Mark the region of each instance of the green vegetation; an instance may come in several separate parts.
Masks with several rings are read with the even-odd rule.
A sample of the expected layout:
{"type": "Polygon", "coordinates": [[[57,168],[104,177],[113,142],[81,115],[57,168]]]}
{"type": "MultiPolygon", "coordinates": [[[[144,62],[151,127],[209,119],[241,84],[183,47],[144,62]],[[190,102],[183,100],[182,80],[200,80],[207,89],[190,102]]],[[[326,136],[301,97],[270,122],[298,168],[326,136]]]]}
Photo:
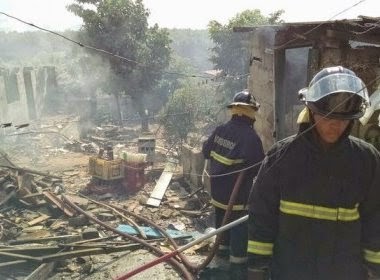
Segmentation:
{"type": "Polygon", "coordinates": [[[143,115],[144,107],[142,103],[142,98],[144,94],[149,93],[161,78],[164,71],[169,64],[171,50],[169,45],[170,41],[167,30],[161,29],[156,25],[152,27],[148,27],[147,18],[149,14],[145,8],[141,0],[132,1],[130,0],[76,0],[77,3],[69,5],[68,10],[82,18],[83,22],[84,39],[88,44],[122,57],[128,58],[122,59],[109,56],[107,57],[110,67],[110,74],[107,85],[108,91],[116,97],[126,94],[132,97],[136,104],[140,115],[143,115]]]}
{"type": "Polygon", "coordinates": [[[192,80],[192,81],[184,85],[173,93],[161,112],[160,117],[160,122],[165,129],[165,137],[172,143],[181,143],[185,141],[189,133],[197,131],[197,123],[204,123],[208,121],[209,116],[214,114],[209,110],[215,110],[216,106],[215,105],[216,92],[214,86],[192,80]]]}
{"type": "MultiPolygon", "coordinates": [[[[15,32],[0,32],[0,67],[52,65],[56,67],[58,83],[61,96],[71,96],[73,100],[90,99],[108,94],[115,95],[119,113],[124,109],[118,101],[120,96],[130,96],[135,104],[134,108],[141,116],[147,108],[150,114],[161,113],[160,123],[167,137],[174,142],[185,141],[189,132],[197,132],[204,127],[200,123],[211,125],[217,124],[217,115],[231,99],[234,93],[247,87],[247,77],[251,52],[249,34],[233,32],[233,28],[239,26],[252,26],[279,23],[283,11],[278,11],[266,17],[258,10],[248,10],[236,15],[225,25],[211,20],[207,30],[175,29],[163,29],[156,25],[149,27],[147,21],[150,12],[145,9],[142,0],[75,0],[75,4],[69,5],[68,9],[76,15],[82,18],[84,23],[80,31],[66,31],[61,34],[89,47],[89,49],[49,33],[41,31],[19,33],[15,32]],[[205,71],[214,69],[219,70],[219,76],[206,76],[205,71]]],[[[122,117],[120,113],[118,119],[122,117]]]]}
{"type": "Polygon", "coordinates": [[[226,97],[226,102],[229,102],[233,95],[235,93],[247,87],[247,78],[249,71],[249,67],[251,51],[250,38],[251,35],[247,32],[233,32],[233,27],[251,27],[268,24],[274,24],[282,22],[280,18],[284,11],[281,10],[271,14],[267,17],[261,14],[260,10],[254,9],[256,10],[246,10],[232,18],[225,26],[216,21],[211,21],[208,26],[208,30],[211,38],[214,43],[214,47],[212,49],[212,55],[210,59],[213,63],[215,69],[222,70],[222,74],[224,78],[224,85],[222,89],[223,92],[226,97]]]}

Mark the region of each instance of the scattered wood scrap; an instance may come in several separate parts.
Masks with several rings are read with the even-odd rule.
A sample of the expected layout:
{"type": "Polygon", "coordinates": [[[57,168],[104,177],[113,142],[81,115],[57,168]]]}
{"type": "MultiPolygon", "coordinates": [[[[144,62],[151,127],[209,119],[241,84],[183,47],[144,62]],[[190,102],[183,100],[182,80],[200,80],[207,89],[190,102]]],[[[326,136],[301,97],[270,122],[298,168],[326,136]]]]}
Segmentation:
{"type": "Polygon", "coordinates": [[[149,198],[146,204],[154,207],[158,207],[159,206],[167,188],[170,182],[173,175],[173,171],[175,167],[173,163],[167,163],[165,167],[165,168],[156,184],[156,185],[149,198]]]}

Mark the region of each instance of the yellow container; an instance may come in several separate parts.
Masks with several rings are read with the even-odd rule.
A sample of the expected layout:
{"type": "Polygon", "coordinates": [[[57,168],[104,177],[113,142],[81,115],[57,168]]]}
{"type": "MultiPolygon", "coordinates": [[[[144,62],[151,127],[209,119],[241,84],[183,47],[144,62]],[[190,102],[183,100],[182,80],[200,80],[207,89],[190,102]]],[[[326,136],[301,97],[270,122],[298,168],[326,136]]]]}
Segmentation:
{"type": "Polygon", "coordinates": [[[124,177],[124,170],[122,167],[122,160],[120,159],[110,160],[106,160],[101,158],[95,157],[90,157],[89,160],[89,174],[94,177],[104,180],[109,180],[120,179],[124,177]]]}

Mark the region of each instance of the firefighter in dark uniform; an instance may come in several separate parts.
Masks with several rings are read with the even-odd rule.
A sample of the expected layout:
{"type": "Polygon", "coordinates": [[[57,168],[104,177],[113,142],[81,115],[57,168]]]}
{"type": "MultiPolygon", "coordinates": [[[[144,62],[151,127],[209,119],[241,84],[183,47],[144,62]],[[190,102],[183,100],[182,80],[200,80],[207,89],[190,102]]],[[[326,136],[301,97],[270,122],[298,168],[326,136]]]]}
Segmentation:
{"type": "MultiPolygon", "coordinates": [[[[255,115],[258,110],[260,105],[255,99],[253,95],[246,90],[235,94],[232,103],[227,106],[230,110],[232,117],[228,122],[217,127],[208,139],[204,142],[202,151],[205,158],[210,160],[210,180],[212,201],[215,211],[215,227],[218,228],[221,226],[239,171],[245,169],[243,177],[236,200],[233,206],[229,221],[233,221],[248,214],[247,209],[247,202],[253,179],[257,174],[259,167],[259,163],[263,160],[264,156],[263,148],[261,140],[254,129],[255,115]]],[[[224,233],[219,248],[218,254],[227,256],[232,267],[246,267],[247,259],[247,246],[248,236],[247,221],[224,233]]]]}
{"type": "Polygon", "coordinates": [[[249,233],[248,252],[250,269],[248,279],[260,279],[253,276],[268,269],[271,280],[354,280],[377,279],[380,271],[380,154],[372,145],[349,135],[354,120],[362,116],[369,100],[366,87],[354,72],[341,66],[324,68],[315,75],[307,88],[300,90],[300,97],[306,106],[299,116],[298,121],[300,129],[298,134],[282,140],[270,149],[261,167],[249,198],[249,233]]]}

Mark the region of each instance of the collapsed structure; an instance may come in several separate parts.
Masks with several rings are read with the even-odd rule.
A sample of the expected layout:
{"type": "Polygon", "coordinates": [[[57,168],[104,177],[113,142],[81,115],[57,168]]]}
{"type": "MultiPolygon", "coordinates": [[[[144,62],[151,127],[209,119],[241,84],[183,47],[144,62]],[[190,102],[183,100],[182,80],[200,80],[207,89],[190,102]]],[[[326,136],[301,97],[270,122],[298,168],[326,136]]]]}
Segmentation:
{"type": "MultiPolygon", "coordinates": [[[[379,90],[380,80],[380,31],[379,18],[363,17],[353,20],[343,20],[320,22],[298,23],[285,23],[281,25],[250,28],[237,28],[235,31],[252,33],[252,53],[250,61],[250,78],[247,86],[255,95],[262,105],[255,126],[263,141],[264,147],[268,148],[276,141],[296,133],[296,119],[303,107],[298,98],[298,90],[307,86],[312,76],[325,67],[335,65],[341,65],[354,71],[366,83],[370,96],[379,90]]],[[[353,129],[353,134],[374,144],[379,148],[380,131],[377,118],[378,113],[372,115],[367,121],[364,126],[357,123],[353,129]]],[[[373,96],[372,100],[378,99],[373,96]]]]}

